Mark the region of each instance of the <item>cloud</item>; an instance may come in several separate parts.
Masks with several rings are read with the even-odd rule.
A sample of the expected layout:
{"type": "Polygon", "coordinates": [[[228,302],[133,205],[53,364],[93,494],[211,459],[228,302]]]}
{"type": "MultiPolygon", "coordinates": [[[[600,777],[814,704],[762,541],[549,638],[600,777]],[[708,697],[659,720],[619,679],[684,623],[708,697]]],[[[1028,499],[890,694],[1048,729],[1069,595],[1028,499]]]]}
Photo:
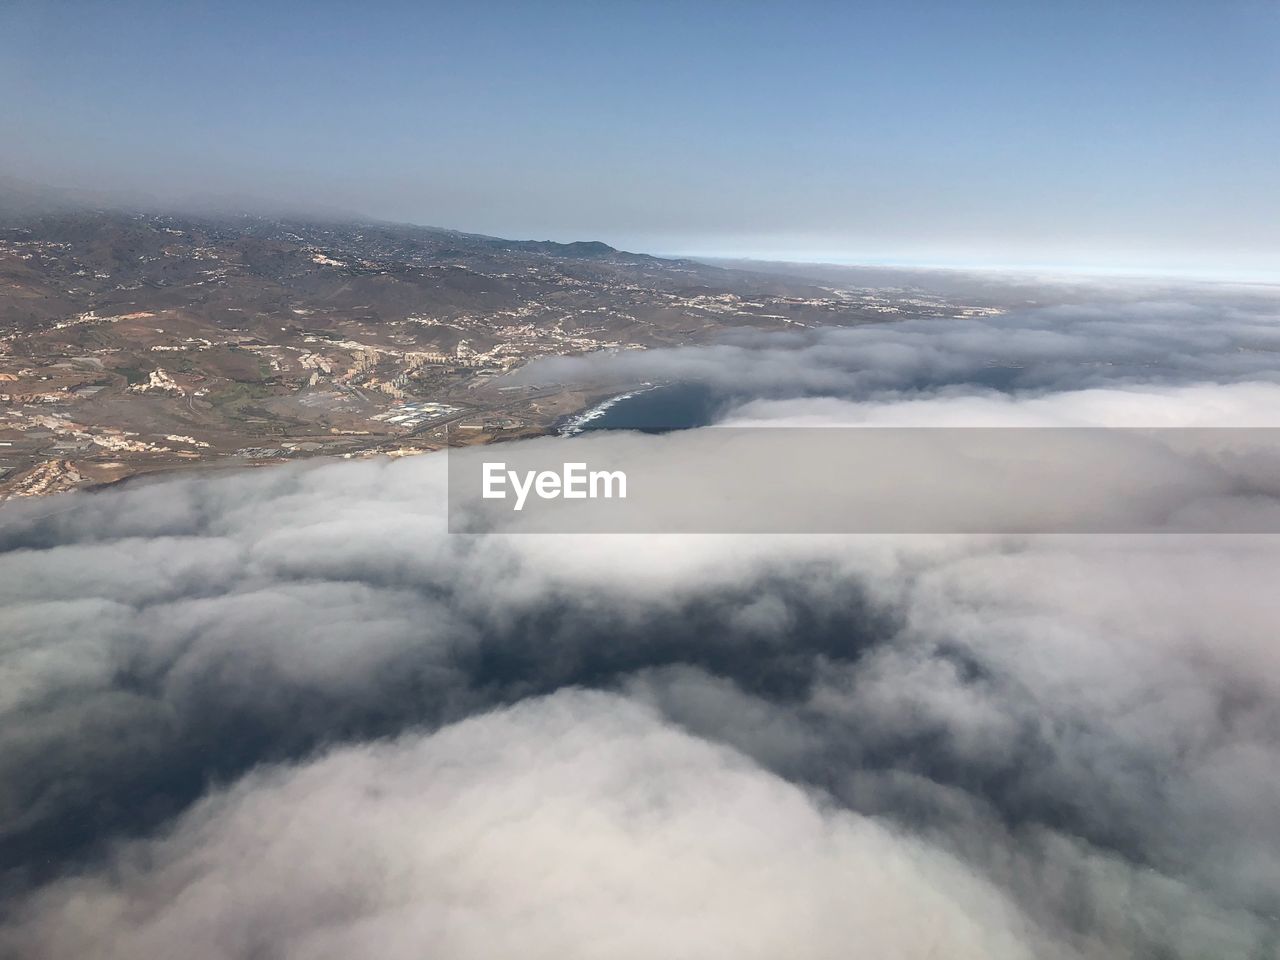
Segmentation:
{"type": "Polygon", "coordinates": [[[1179,429],[1250,428],[1280,428],[1280,383],[1243,382],[1231,384],[1201,383],[1189,385],[1134,385],[1027,394],[987,393],[968,395],[930,393],[859,402],[834,397],[822,398],[752,400],[736,406],[719,423],[724,426],[766,426],[778,421],[793,426],[927,426],[936,428],[989,426],[1035,428],[1084,427],[1179,429]]]}
{"type": "MultiPolygon", "coordinates": [[[[1276,945],[1280,910],[1280,666],[1274,636],[1280,613],[1271,581],[1280,552],[1274,537],[470,537],[445,534],[445,464],[432,456],[397,461],[306,465],[149,483],[5,506],[0,518],[0,860],[7,864],[0,951],[23,956],[237,956],[417,955],[425,942],[450,955],[697,955],[826,956],[860,943],[877,956],[1261,957],[1276,945]]],[[[972,349],[952,386],[915,396],[768,398],[737,413],[782,422],[832,416],[859,423],[958,414],[1043,423],[1139,416],[1251,416],[1275,386],[1263,363],[1228,340],[1218,353],[1187,348],[1159,384],[1130,377],[1137,360],[1090,388],[1042,386],[999,397],[963,378],[987,347],[972,349]]]]}
{"type": "MultiPolygon", "coordinates": [[[[1272,736],[1280,703],[1266,575],[1278,557],[1270,538],[773,538],[449,537],[441,532],[442,464],[433,457],[392,463],[341,464],[185,480],[37,504],[5,531],[13,550],[3,556],[6,714],[0,738],[6,861],[27,867],[9,881],[37,891],[50,873],[85,870],[103,897],[116,872],[93,867],[120,835],[150,833],[218,782],[234,782],[253,766],[304,759],[317,751],[449,723],[486,709],[573,686],[620,691],[701,740],[730,745],[770,772],[967,865],[974,883],[994,884],[1048,940],[1091,956],[1157,944],[1246,948],[1264,937],[1280,870],[1280,850],[1264,825],[1274,822],[1280,754],[1272,736]]],[[[54,934],[71,920],[32,905],[54,934]]]]}
{"type": "Polygon", "coordinates": [[[418,957],[425,947],[452,958],[522,955],[529,957],[844,957],[853,943],[870,953],[909,957],[1032,957],[1024,922],[996,891],[947,855],[867,818],[825,805],[732,752],[674,730],[655,712],[612,696],[568,691],[447,727],[434,735],[410,734],[390,743],[340,749],[307,764],[259,773],[200,803],[164,838],[117,848],[108,872],[55,885],[33,900],[7,929],[8,948],[27,956],[193,956],[418,957]]]}
{"type": "Polygon", "coordinates": [[[822,395],[862,401],[904,393],[937,392],[945,396],[998,393],[1030,393],[1118,386],[1248,382],[1276,383],[1280,376],[1275,359],[1280,346],[1280,298],[1243,298],[1208,305],[1194,302],[1107,302],[1014,310],[1002,316],[969,319],[917,320],[775,334],[745,334],[708,346],[597,354],[536,360],[513,375],[516,382],[632,382],[644,380],[694,381],[711,385],[728,400],[822,395]]]}

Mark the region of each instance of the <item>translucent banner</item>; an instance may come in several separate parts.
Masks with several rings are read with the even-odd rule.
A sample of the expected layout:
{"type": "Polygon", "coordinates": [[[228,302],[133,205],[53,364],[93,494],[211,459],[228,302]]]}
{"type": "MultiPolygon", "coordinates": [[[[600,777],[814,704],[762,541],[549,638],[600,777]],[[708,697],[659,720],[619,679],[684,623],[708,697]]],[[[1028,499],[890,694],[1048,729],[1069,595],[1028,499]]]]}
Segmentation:
{"type": "Polygon", "coordinates": [[[449,450],[449,531],[467,533],[1280,533],[1280,429],[950,428],[705,428],[657,436],[609,431],[449,450]]]}

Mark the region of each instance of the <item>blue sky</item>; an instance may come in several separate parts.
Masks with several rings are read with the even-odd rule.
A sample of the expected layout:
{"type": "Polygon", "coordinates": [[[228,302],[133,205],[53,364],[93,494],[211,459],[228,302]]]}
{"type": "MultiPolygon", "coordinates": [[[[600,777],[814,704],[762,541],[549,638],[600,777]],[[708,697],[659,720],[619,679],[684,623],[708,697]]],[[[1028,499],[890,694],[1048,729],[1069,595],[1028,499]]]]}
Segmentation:
{"type": "Polygon", "coordinates": [[[97,3],[0,1],[0,172],[48,183],[178,198],[197,196],[257,197],[284,205],[342,208],[381,217],[518,237],[596,239],[648,251],[882,262],[1082,266],[1242,274],[1271,273],[1280,255],[1280,3],[1258,0],[1132,2],[660,3],[97,3]]]}

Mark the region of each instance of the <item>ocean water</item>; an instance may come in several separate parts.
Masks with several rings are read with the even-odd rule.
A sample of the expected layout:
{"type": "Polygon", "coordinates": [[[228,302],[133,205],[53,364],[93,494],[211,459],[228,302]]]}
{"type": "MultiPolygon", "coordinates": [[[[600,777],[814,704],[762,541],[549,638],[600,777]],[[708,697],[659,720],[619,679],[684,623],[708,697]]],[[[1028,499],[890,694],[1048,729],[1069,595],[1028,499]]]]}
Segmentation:
{"type": "Polygon", "coordinates": [[[642,388],[612,397],[582,413],[566,419],[557,427],[561,435],[569,436],[583,432],[599,430],[633,430],[649,433],[660,433],[704,426],[713,422],[724,399],[706,385],[694,383],[678,383],[642,388]]]}

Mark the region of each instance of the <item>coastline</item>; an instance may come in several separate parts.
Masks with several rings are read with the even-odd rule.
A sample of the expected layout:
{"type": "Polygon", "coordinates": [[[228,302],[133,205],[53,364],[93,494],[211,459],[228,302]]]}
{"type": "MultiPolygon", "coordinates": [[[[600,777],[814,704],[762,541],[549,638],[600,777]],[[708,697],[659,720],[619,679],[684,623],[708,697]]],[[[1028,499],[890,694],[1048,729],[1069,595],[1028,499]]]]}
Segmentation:
{"type": "Polygon", "coordinates": [[[552,430],[558,437],[571,437],[585,431],[589,423],[604,416],[617,404],[656,389],[658,385],[647,383],[640,387],[610,396],[578,413],[572,414],[553,424],[552,430]]]}
{"type": "MultiPolygon", "coordinates": [[[[15,495],[0,492],[0,505],[46,500],[70,492],[92,493],[141,482],[156,482],[175,477],[217,471],[255,470],[304,463],[336,462],[384,457],[392,459],[438,453],[448,448],[497,443],[538,436],[570,437],[582,432],[586,424],[604,415],[618,403],[657,388],[658,384],[645,384],[621,392],[602,395],[598,393],[588,402],[556,418],[530,422],[523,430],[466,433],[454,431],[426,442],[422,433],[416,431],[407,435],[378,437],[367,446],[341,452],[330,450],[311,452],[286,457],[244,458],[228,455],[204,456],[185,461],[135,462],[122,475],[101,479],[85,476],[75,483],[31,494],[15,495]]],[[[586,401],[593,393],[566,386],[559,392],[562,397],[580,393],[586,401]]],[[[445,423],[435,423],[430,429],[442,428],[445,423]]],[[[447,419],[453,421],[463,418],[458,415],[447,419]]],[[[502,409],[495,405],[493,412],[502,409]]]]}

